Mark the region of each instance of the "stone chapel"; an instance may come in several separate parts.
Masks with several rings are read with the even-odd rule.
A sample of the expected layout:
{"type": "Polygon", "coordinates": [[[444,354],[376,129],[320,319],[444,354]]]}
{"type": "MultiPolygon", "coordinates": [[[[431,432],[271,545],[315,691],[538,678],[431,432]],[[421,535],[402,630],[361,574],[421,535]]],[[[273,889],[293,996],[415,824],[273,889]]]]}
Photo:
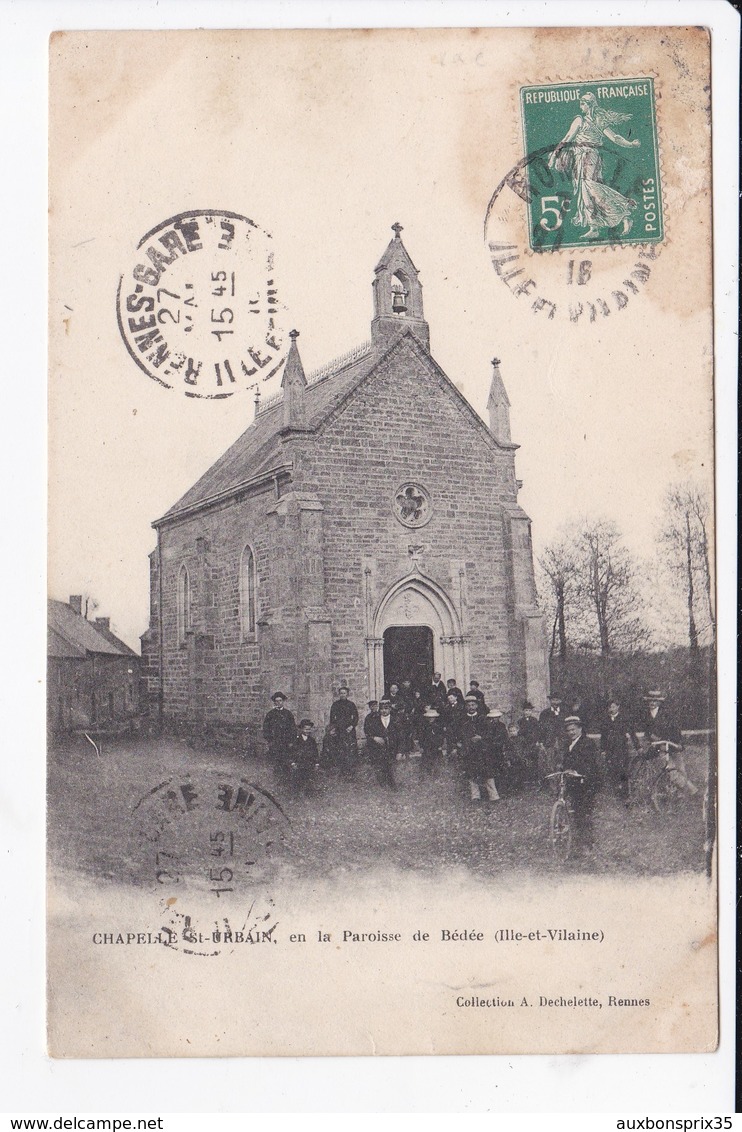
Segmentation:
{"type": "Polygon", "coordinates": [[[476,677],[491,705],[517,715],[524,697],[542,707],[549,687],[545,635],[535,589],[530,520],[519,505],[507,392],[494,359],[486,425],[432,357],[418,271],[404,246],[399,226],[374,271],[371,340],[307,377],[293,330],[280,392],[257,408],[255,419],[234,444],[154,526],[158,543],[150,558],[151,621],[142,641],[144,675],[152,711],[167,725],[260,724],[275,690],[283,690],[297,719],[306,715],[324,726],[339,684],[347,683],[360,710],[406,676],[424,689],[435,670],[464,688],[476,677]]]}

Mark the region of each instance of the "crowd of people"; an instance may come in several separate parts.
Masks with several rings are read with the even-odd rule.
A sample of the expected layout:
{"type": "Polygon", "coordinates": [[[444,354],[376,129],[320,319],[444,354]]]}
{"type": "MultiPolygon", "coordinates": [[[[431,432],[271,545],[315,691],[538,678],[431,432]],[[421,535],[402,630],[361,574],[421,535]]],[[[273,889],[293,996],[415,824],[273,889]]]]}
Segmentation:
{"type": "MultiPolygon", "coordinates": [[[[564,768],[576,771],[580,778],[570,777],[568,791],[583,842],[592,842],[592,814],[598,792],[605,786],[620,800],[627,800],[629,766],[636,753],[649,758],[656,753],[651,744],[670,742],[678,753],[683,750],[680,730],[665,709],[665,697],[656,689],[646,692],[641,713],[628,713],[617,697],[610,697],[599,723],[599,744],[586,734],[579,701],[551,693],[548,707],[538,713],[530,701],[523,702],[519,718],[508,726],[501,709],[489,706],[477,680],[473,679],[465,694],[451,678],[445,683],[437,672],[426,692],[412,686],[410,679],[391,684],[382,701],[370,700],[362,725],[365,749],[358,744],[359,712],[347,686],[341,686],[330,710],[329,722],[320,748],[314,735],[315,725],[308,717],[296,722],[281,691],[273,693],[273,708],[266,714],[263,730],[271,763],[278,778],[296,791],[312,790],[316,770],[332,770],[347,780],[354,779],[364,756],[374,767],[379,785],[395,790],[399,763],[406,758],[418,758],[422,778],[436,778],[445,760],[460,767],[472,803],[499,803],[503,797],[527,791],[549,791],[550,775],[564,768]]],[[[679,755],[675,764],[678,783],[690,793],[697,793],[679,755]]]]}

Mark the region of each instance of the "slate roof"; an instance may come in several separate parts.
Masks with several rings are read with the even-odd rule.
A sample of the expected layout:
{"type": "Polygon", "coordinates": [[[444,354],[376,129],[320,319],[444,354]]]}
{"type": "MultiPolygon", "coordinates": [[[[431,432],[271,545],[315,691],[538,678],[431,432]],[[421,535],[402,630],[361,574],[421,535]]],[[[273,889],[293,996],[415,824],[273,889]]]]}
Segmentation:
{"type": "MultiPolygon", "coordinates": [[[[282,395],[279,393],[268,400],[247,429],[235,442],[162,518],[153,523],[154,528],[220,496],[227,497],[257,477],[280,467],[285,460],[280,433],[284,428],[282,395]]],[[[450,387],[451,393],[465,408],[479,431],[498,447],[514,450],[519,446],[497,441],[463,395],[453,384],[409,328],[392,343],[379,350],[370,343],[340,360],[336,366],[332,363],[318,371],[318,380],[309,375],[304,395],[305,430],[315,430],[351,391],[355,389],[402,340],[409,337],[450,387]]]]}
{"type": "MultiPolygon", "coordinates": [[[[235,442],[160,520],[154,526],[222,493],[238,489],[240,485],[281,465],[284,460],[279,432],[283,429],[283,400],[279,397],[269,401],[246,430],[235,442]]],[[[380,359],[380,354],[369,345],[368,351],[325,372],[319,380],[313,382],[310,375],[305,393],[306,429],[315,429],[329,413],[376,365],[380,359]]]]}
{"type": "Polygon", "coordinates": [[[48,600],[48,655],[56,657],[84,657],[89,653],[124,656],[137,656],[137,654],[108,630],[87,620],[75,611],[66,603],[53,600],[48,600]]]}

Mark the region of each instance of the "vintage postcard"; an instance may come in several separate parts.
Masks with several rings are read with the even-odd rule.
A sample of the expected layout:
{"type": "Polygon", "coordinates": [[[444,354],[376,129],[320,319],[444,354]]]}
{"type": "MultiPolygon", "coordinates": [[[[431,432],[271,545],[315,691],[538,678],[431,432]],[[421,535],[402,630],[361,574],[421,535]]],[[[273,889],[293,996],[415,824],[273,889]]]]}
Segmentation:
{"type": "Polygon", "coordinates": [[[50,206],[48,784],[48,1045],[54,1058],[107,1058],[275,1055],[712,1052],[718,1043],[716,822],[717,752],[710,33],[702,27],[297,31],[57,31],[50,40],[50,206]]]}

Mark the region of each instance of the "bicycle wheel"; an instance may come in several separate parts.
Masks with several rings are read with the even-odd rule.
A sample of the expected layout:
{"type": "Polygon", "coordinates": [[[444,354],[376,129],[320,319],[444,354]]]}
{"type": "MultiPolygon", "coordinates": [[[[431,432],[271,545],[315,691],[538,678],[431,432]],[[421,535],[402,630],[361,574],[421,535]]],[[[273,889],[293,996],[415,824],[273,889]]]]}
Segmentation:
{"type": "Polygon", "coordinates": [[[567,803],[562,799],[558,799],[552,809],[550,823],[550,841],[555,858],[561,863],[566,861],[570,853],[572,842],[572,823],[567,803]]]}
{"type": "Polygon", "coordinates": [[[667,770],[662,770],[653,783],[650,794],[652,805],[658,813],[668,812],[676,807],[678,799],[678,789],[667,770]]]}

